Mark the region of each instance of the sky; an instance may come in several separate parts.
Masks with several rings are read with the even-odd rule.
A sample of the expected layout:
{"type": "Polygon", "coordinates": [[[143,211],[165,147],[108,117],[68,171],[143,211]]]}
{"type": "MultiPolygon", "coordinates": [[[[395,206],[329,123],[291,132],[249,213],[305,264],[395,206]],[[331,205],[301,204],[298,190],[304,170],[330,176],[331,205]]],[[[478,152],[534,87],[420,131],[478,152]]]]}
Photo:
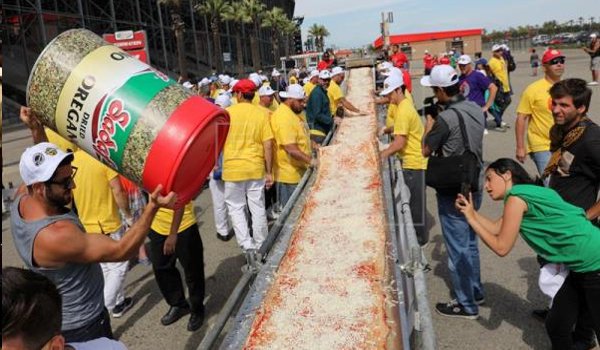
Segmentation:
{"type": "Polygon", "coordinates": [[[307,30],[314,23],[322,24],[329,30],[330,36],[325,39],[326,48],[334,45],[340,48],[362,47],[371,43],[380,35],[381,12],[393,12],[394,22],[390,24],[390,34],[402,34],[462,29],[484,28],[489,31],[507,29],[512,26],[541,24],[546,21],[555,20],[562,22],[583,17],[588,21],[591,16],[595,16],[595,22],[600,21],[600,8],[598,0],[438,0],[296,0],[295,16],[305,16],[302,28],[303,40],[306,40],[307,30]]]}

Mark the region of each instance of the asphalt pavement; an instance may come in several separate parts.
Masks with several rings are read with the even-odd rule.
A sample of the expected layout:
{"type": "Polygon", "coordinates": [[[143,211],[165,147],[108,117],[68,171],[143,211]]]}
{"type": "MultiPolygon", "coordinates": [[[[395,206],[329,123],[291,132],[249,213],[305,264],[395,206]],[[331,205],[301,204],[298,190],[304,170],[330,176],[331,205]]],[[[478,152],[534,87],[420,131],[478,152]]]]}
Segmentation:
{"type": "MultiPolygon", "coordinates": [[[[480,318],[476,321],[446,318],[433,313],[433,321],[439,349],[549,349],[550,345],[543,324],[531,316],[531,310],[545,307],[548,301],[537,288],[538,267],[534,254],[520,238],[511,253],[502,259],[480,243],[482,280],[486,291],[486,303],[480,309],[480,318]]],[[[133,266],[126,279],[126,293],[134,299],[135,305],[123,317],[111,320],[114,334],[131,349],[196,349],[211,324],[242,274],[241,269],[245,261],[235,241],[223,242],[217,239],[212,212],[212,205],[208,191],[204,191],[195,201],[197,217],[203,242],[206,280],[206,324],[193,334],[186,330],[187,317],[169,326],[162,326],[158,320],[168,309],[157,287],[150,267],[139,265],[133,266]]],[[[514,123],[520,94],[528,84],[542,77],[531,77],[527,52],[515,53],[518,68],[511,76],[512,85],[515,92],[512,103],[505,115],[505,120],[511,127],[506,133],[491,131],[484,138],[484,160],[489,162],[501,157],[514,157],[515,149],[514,123]]],[[[447,267],[447,257],[437,218],[435,194],[430,188],[427,194],[427,211],[431,224],[431,244],[424,250],[432,268],[427,277],[430,306],[433,310],[435,303],[450,300],[450,283],[447,267]]],[[[28,130],[17,127],[3,130],[3,169],[2,180],[5,186],[11,181],[15,187],[19,185],[18,163],[21,153],[31,142],[28,130]]],[[[565,78],[574,77],[590,80],[589,57],[580,50],[568,50],[565,78]]],[[[13,244],[10,232],[10,221],[7,215],[3,215],[2,226],[2,266],[23,266],[13,244]]],[[[413,75],[414,99],[418,104],[431,93],[430,88],[421,88],[418,82],[421,70],[419,62],[413,62],[413,75]]],[[[593,97],[589,115],[595,122],[600,123],[600,87],[593,87],[593,97]]],[[[485,214],[494,217],[501,216],[501,204],[492,202],[486,195],[483,200],[481,211],[485,214]]],[[[526,167],[532,174],[536,171],[531,160],[527,160],[526,167]]]]}

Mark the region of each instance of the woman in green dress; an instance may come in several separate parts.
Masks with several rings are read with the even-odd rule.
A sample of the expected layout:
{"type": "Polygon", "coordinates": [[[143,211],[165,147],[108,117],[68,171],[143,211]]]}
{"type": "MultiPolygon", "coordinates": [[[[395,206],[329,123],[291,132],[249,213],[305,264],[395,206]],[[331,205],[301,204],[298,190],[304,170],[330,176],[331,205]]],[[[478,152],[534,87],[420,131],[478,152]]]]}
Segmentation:
{"type": "Polygon", "coordinates": [[[471,199],[459,194],[456,201],[456,208],[462,212],[473,229],[488,247],[499,256],[505,256],[512,250],[519,232],[528,245],[541,257],[552,263],[562,263],[568,267],[569,274],[560,289],[554,297],[552,307],[546,320],[546,328],[554,349],[572,349],[573,345],[571,334],[577,319],[578,312],[585,310],[589,311],[596,335],[600,340],[600,229],[592,224],[587,218],[584,210],[566,202],[554,190],[536,185],[522,166],[512,159],[502,158],[490,164],[485,173],[485,189],[493,200],[503,200],[505,205],[502,217],[493,221],[474,210],[471,199]]]}

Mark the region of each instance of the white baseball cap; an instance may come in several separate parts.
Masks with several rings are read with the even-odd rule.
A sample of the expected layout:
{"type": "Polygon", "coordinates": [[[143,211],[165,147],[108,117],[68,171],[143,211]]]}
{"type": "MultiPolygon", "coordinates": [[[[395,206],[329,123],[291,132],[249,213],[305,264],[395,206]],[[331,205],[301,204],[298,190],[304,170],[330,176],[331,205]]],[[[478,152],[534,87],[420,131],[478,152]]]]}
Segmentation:
{"type": "Polygon", "coordinates": [[[597,36],[597,34],[596,33],[592,33],[591,35],[590,33],[590,38],[596,38],[597,36]]]}
{"type": "Polygon", "coordinates": [[[302,86],[298,84],[292,84],[287,87],[286,91],[283,91],[279,92],[279,96],[286,99],[290,98],[291,99],[304,99],[305,97],[305,92],[302,86]]]}
{"type": "Polygon", "coordinates": [[[319,77],[319,73],[320,74],[318,70],[312,70],[309,74],[309,80],[315,77],[319,77]]]}
{"type": "Polygon", "coordinates": [[[251,73],[248,78],[249,79],[253,81],[256,86],[256,87],[260,87],[262,84],[262,80],[259,74],[255,73],[251,73]]]}
{"type": "Polygon", "coordinates": [[[403,74],[401,69],[396,67],[393,67],[393,66],[389,69],[381,72],[382,77],[383,76],[387,76],[398,75],[402,76],[403,74]]]}
{"type": "Polygon", "coordinates": [[[472,60],[470,56],[465,54],[466,55],[461,55],[458,60],[457,63],[461,65],[464,65],[472,63],[472,60]]]}
{"type": "Polygon", "coordinates": [[[380,96],[385,96],[389,94],[404,84],[402,75],[394,74],[385,79],[384,82],[384,89],[385,90],[381,91],[380,96]]]}
{"type": "Polygon", "coordinates": [[[230,76],[226,75],[222,75],[220,76],[219,77],[219,82],[224,85],[229,85],[231,82],[232,78],[230,76]]]}
{"type": "Polygon", "coordinates": [[[198,83],[199,87],[210,85],[211,81],[211,80],[205,77],[198,83]]]}
{"type": "Polygon", "coordinates": [[[319,72],[319,78],[322,79],[327,80],[332,78],[331,74],[329,70],[323,70],[319,72]]]}
{"type": "Polygon", "coordinates": [[[73,153],[69,152],[67,153],[63,151],[57,146],[48,142],[42,142],[26,149],[20,158],[19,167],[20,174],[26,186],[33,185],[31,184],[45,182],[51,179],[51,178],[62,161],[67,158],[73,159],[73,153]]]}
{"type": "Polygon", "coordinates": [[[274,94],[275,92],[271,87],[270,85],[262,85],[258,91],[259,96],[270,96],[274,94]]]}
{"type": "Polygon", "coordinates": [[[228,94],[230,93],[223,93],[219,95],[218,95],[214,103],[222,108],[226,108],[230,106],[231,106],[231,96],[228,94]]]}
{"type": "Polygon", "coordinates": [[[459,80],[456,70],[449,65],[437,65],[432,68],[430,75],[422,77],[421,82],[420,80],[422,86],[433,87],[447,87],[456,84],[459,80]]]}
{"type": "Polygon", "coordinates": [[[495,44],[492,46],[492,50],[493,52],[503,49],[502,45],[498,44],[495,44]]]}
{"type": "Polygon", "coordinates": [[[339,74],[343,74],[345,72],[343,68],[338,66],[335,66],[331,71],[331,75],[332,77],[339,74]]]}
{"type": "Polygon", "coordinates": [[[387,61],[383,62],[378,65],[378,70],[382,71],[384,70],[388,70],[394,67],[392,63],[387,61]]]}
{"type": "Polygon", "coordinates": [[[191,89],[193,86],[193,84],[188,81],[185,81],[182,85],[183,87],[187,89],[191,89]]]}
{"type": "Polygon", "coordinates": [[[424,53],[428,53],[430,52],[426,49],[425,48],[424,53]]]}
{"type": "Polygon", "coordinates": [[[281,75],[279,71],[278,70],[274,68],[271,74],[273,77],[277,77],[281,75]]]}

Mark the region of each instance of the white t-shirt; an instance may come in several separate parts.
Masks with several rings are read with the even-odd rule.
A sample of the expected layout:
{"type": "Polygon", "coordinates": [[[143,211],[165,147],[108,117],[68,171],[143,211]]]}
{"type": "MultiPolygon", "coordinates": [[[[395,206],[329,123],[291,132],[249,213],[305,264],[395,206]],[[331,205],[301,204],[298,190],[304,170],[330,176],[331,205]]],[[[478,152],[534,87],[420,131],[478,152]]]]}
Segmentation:
{"type": "Polygon", "coordinates": [[[109,339],[105,337],[100,338],[85,342],[68,343],[67,346],[72,348],[76,350],[96,350],[100,349],[105,350],[127,350],[127,348],[122,342],[114,340],[109,339]]]}

